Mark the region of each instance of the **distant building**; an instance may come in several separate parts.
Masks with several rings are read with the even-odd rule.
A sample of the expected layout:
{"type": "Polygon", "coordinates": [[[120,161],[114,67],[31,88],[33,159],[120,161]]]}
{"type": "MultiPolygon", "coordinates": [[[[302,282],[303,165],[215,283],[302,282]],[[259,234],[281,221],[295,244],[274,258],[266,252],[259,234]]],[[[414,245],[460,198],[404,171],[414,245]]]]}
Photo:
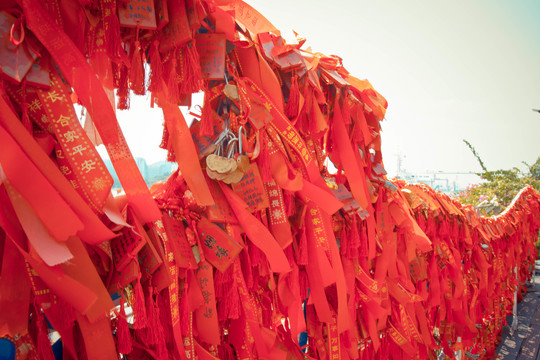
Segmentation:
{"type": "MultiPolygon", "coordinates": [[[[178,167],[176,163],[171,163],[166,161],[162,161],[154,163],[148,165],[145,159],[141,158],[136,158],[135,161],[137,166],[147,185],[149,186],[159,181],[163,181],[169,177],[178,167]]],[[[114,180],[113,189],[117,189],[121,188],[121,185],[117,175],[111,162],[109,159],[105,159],[104,162],[107,168],[114,180]]]]}
{"type": "Polygon", "coordinates": [[[459,171],[455,172],[434,171],[416,172],[410,172],[402,167],[402,158],[401,154],[398,154],[397,161],[397,173],[396,177],[399,179],[403,179],[413,184],[418,183],[426,184],[435,190],[440,191],[446,194],[451,195],[464,191],[470,184],[479,184],[482,180],[476,173],[459,171]]]}
{"type": "Polygon", "coordinates": [[[402,170],[397,174],[397,178],[406,180],[410,183],[423,183],[438,191],[442,192],[449,195],[456,194],[466,189],[469,185],[481,182],[480,178],[477,174],[469,172],[427,172],[409,173],[402,170]]]}

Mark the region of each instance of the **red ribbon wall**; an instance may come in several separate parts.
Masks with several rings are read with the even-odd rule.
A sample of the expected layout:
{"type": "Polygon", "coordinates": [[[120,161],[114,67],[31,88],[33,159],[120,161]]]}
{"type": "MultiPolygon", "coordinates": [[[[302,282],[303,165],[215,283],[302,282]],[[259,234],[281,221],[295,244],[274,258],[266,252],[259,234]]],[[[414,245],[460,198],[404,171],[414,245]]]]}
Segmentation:
{"type": "Polygon", "coordinates": [[[369,83],[349,75],[340,58],[302,49],[305,40],[296,34],[287,40],[259,13],[242,1],[182,0],[5,0],[0,6],[1,69],[0,116],[0,336],[16,344],[16,359],[53,359],[48,333],[54,329],[60,336],[64,359],[182,359],[388,359],[434,359],[442,352],[451,358],[459,351],[481,358],[493,358],[498,336],[513,305],[514,291],[522,296],[533,271],[540,218],[540,196],[530,187],[524,188],[503,215],[485,219],[450,198],[427,187],[387,180],[382,162],[380,128],[388,103],[369,83]],[[133,97],[146,94],[164,113],[163,147],[180,168],[165,182],[147,188],[116,120],[115,108],[128,109],[133,97]],[[204,91],[202,113],[189,129],[178,106],[191,104],[191,94],[204,91]],[[111,196],[112,179],[94,146],[104,144],[126,195],[111,196]],[[72,104],[82,105],[88,114],[82,127],[72,104]],[[338,171],[328,171],[331,162],[338,171]]]}

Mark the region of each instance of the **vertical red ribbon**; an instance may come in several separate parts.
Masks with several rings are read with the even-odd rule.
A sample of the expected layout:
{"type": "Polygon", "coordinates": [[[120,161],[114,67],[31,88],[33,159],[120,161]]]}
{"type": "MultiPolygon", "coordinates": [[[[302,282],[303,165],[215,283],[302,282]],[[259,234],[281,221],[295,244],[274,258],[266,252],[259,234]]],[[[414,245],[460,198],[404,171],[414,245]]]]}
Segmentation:
{"type": "Polygon", "coordinates": [[[139,171],[118,124],[115,114],[102,85],[81,52],[64,32],[50,17],[38,0],[22,0],[22,4],[27,21],[27,25],[50,53],[60,68],[63,75],[74,89],[81,102],[88,110],[103,140],[130,203],[140,219],[145,223],[159,219],[160,213],[139,171]]]}

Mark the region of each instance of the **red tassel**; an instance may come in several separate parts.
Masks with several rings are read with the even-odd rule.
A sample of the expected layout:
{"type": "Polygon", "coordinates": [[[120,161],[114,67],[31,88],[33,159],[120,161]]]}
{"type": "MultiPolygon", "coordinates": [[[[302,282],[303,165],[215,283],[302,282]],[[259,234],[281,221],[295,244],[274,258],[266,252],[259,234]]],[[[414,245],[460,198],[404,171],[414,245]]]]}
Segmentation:
{"type": "Polygon", "coordinates": [[[125,302],[123,296],[120,301],[120,312],[117,317],[117,327],[116,332],[117,342],[116,344],[118,352],[124,354],[129,354],[132,350],[132,343],[130,331],[128,323],[126,319],[125,308],[125,302]]]}
{"type": "Polygon", "coordinates": [[[229,287],[223,287],[222,291],[224,291],[224,296],[220,298],[219,304],[219,309],[218,314],[223,315],[223,320],[232,319],[238,319],[240,314],[240,302],[236,283],[232,277],[232,272],[229,272],[230,280],[225,282],[229,287]]]}
{"type": "Polygon", "coordinates": [[[347,243],[348,248],[347,249],[346,256],[351,259],[358,258],[358,249],[360,245],[360,236],[358,232],[356,216],[353,215],[353,219],[351,223],[351,229],[347,243]]]}
{"type": "Polygon", "coordinates": [[[163,129],[162,138],[161,142],[159,146],[162,149],[167,150],[169,146],[169,133],[166,124],[163,124],[163,129]]]}
{"type": "Polygon", "coordinates": [[[231,347],[228,343],[224,343],[222,342],[219,346],[218,354],[220,359],[225,360],[235,360],[236,358],[234,355],[233,350],[231,347]]]}
{"type": "Polygon", "coordinates": [[[117,108],[120,110],[125,110],[129,109],[130,105],[130,101],[129,84],[128,86],[129,78],[129,69],[124,65],[120,65],[118,76],[118,88],[117,92],[118,98],[117,108]]]}
{"type": "Polygon", "coordinates": [[[157,338],[156,339],[157,343],[156,348],[157,346],[158,357],[162,359],[169,359],[168,353],[167,346],[166,338],[167,339],[161,320],[161,312],[159,306],[160,299],[160,295],[158,292],[156,295],[156,300],[154,303],[154,322],[152,326],[155,326],[157,338]]]}
{"type": "Polygon", "coordinates": [[[142,61],[141,47],[138,40],[134,42],[134,49],[133,49],[131,65],[129,76],[131,90],[137,95],[145,95],[145,76],[144,67],[142,61]]]}
{"type": "Polygon", "coordinates": [[[360,243],[359,248],[359,256],[360,258],[364,258],[368,256],[368,248],[367,243],[368,245],[368,239],[366,231],[367,231],[364,221],[361,224],[361,229],[359,233],[359,239],[360,243]]]}
{"type": "Polygon", "coordinates": [[[187,298],[187,291],[185,291],[181,301],[180,304],[180,326],[182,334],[188,334],[190,331],[190,315],[189,306],[187,298]]]}
{"type": "Polygon", "coordinates": [[[35,312],[37,322],[36,323],[38,329],[37,340],[37,348],[40,359],[45,360],[53,360],[55,359],[50,340],[49,340],[47,332],[47,326],[45,321],[40,309],[36,307],[35,312]]]}
{"type": "Polygon", "coordinates": [[[135,284],[134,288],[134,292],[132,305],[134,316],[135,321],[133,327],[135,329],[142,329],[148,325],[144,296],[142,288],[140,282],[140,277],[135,284]]]}
{"type": "Polygon", "coordinates": [[[211,136],[213,132],[213,118],[212,107],[210,101],[210,97],[209,92],[205,92],[204,100],[202,110],[200,127],[199,134],[200,137],[205,136],[211,136]]]}
{"type": "Polygon", "coordinates": [[[268,137],[264,132],[260,138],[261,144],[260,154],[256,161],[259,168],[261,177],[263,182],[270,182],[273,178],[271,174],[269,153],[268,146],[268,137]]]}
{"type": "Polygon", "coordinates": [[[163,329],[160,320],[159,308],[157,306],[157,302],[154,302],[153,297],[153,288],[149,286],[148,292],[148,296],[146,300],[146,305],[147,319],[148,325],[146,329],[147,333],[146,336],[148,343],[152,344],[156,344],[158,348],[164,344],[165,342],[163,329]]]}
{"type": "MultiPolygon", "coordinates": [[[[161,324],[165,324],[162,326],[163,332],[163,337],[166,344],[173,342],[172,326],[170,314],[170,304],[168,296],[161,296],[158,292],[156,299],[156,305],[158,309],[159,315],[159,320],[161,324]]],[[[164,293],[168,295],[167,291],[164,293]]]]}
{"type": "Polygon", "coordinates": [[[149,80],[148,90],[153,93],[159,93],[163,88],[163,66],[159,51],[159,42],[155,39],[152,44],[152,50],[150,56],[150,61],[151,71],[150,75],[149,80]]]}
{"type": "Polygon", "coordinates": [[[307,248],[307,239],[306,235],[304,231],[302,231],[300,235],[300,239],[298,249],[298,257],[297,264],[300,265],[307,265],[308,261],[307,248]]]}
{"type": "Polygon", "coordinates": [[[215,294],[216,298],[221,298],[225,296],[232,281],[231,267],[229,267],[224,273],[218,272],[216,272],[214,276],[214,280],[215,294]]]}
{"type": "MultiPolygon", "coordinates": [[[[272,320],[273,316],[274,315],[272,311],[262,311],[262,326],[268,328],[270,328],[272,324],[272,320]]],[[[266,306],[262,308],[264,309],[270,309],[272,305],[273,306],[275,305],[269,301],[265,304],[262,306],[266,306]]],[[[263,301],[266,300],[268,299],[263,299],[263,301]]]]}
{"type": "MultiPolygon", "coordinates": [[[[169,75],[167,84],[168,98],[170,103],[174,104],[178,104],[180,99],[180,95],[178,86],[177,61],[176,56],[175,58],[174,54],[169,62],[169,75]]],[[[177,51],[173,50],[173,54],[177,51]]]]}
{"type": "MultiPolygon", "coordinates": [[[[254,279],[253,268],[251,260],[249,256],[248,252],[244,252],[245,254],[244,258],[241,260],[242,266],[242,270],[247,288],[250,289],[254,288],[255,284],[254,279]]],[[[244,243],[248,242],[247,241],[247,238],[243,239],[244,243]]],[[[245,233],[244,235],[241,236],[245,236],[245,233]]]]}
{"type": "Polygon", "coordinates": [[[146,301],[147,323],[147,327],[144,329],[146,342],[150,344],[154,345],[159,343],[159,332],[158,328],[159,322],[158,314],[155,313],[155,309],[154,304],[153,297],[151,294],[152,289],[149,289],[150,294],[147,298],[146,301]]]}
{"type": "Polygon", "coordinates": [[[289,91],[289,97],[288,101],[286,105],[285,112],[288,118],[292,120],[298,116],[299,109],[300,93],[298,83],[298,76],[294,75],[291,79],[291,85],[289,91]]]}
{"type": "Polygon", "coordinates": [[[163,132],[161,144],[160,143],[159,147],[165,150],[167,150],[167,161],[172,162],[176,162],[176,158],[173,147],[169,141],[169,137],[170,137],[166,124],[163,124],[163,132]]]}
{"type": "Polygon", "coordinates": [[[339,251],[341,256],[344,257],[347,253],[346,248],[348,248],[347,244],[349,243],[350,232],[347,230],[347,226],[345,223],[339,233],[339,251]]]}
{"type": "Polygon", "coordinates": [[[295,214],[296,210],[295,193],[287,190],[283,190],[283,194],[285,210],[286,210],[287,217],[289,217],[295,214]]]}
{"type": "Polygon", "coordinates": [[[217,299],[219,299],[218,304],[218,319],[220,322],[229,319],[238,319],[240,312],[240,302],[236,282],[234,281],[232,272],[233,266],[230,266],[224,273],[216,272],[215,279],[215,294],[217,299]]]}
{"type": "Polygon", "coordinates": [[[151,286],[148,290],[148,295],[146,299],[147,326],[145,329],[146,336],[146,341],[150,344],[157,344],[159,339],[158,332],[156,324],[159,324],[159,320],[156,317],[153,298],[151,286]]]}
{"type": "Polygon", "coordinates": [[[299,281],[300,295],[302,299],[306,299],[307,297],[308,290],[309,286],[309,280],[307,274],[305,270],[300,270],[299,273],[299,281]]]}
{"type": "MultiPolygon", "coordinates": [[[[249,257],[251,261],[251,266],[253,267],[257,267],[260,263],[262,254],[259,248],[255,246],[249,246],[248,251],[249,257]]],[[[246,244],[251,244],[250,242],[246,242],[246,244]]]]}
{"type": "Polygon", "coordinates": [[[240,309],[241,305],[237,287],[236,282],[237,281],[233,281],[233,286],[232,286],[228,295],[226,298],[228,302],[228,318],[231,319],[238,319],[240,316],[240,309]]]}
{"type": "Polygon", "coordinates": [[[194,40],[185,44],[179,53],[181,64],[181,71],[180,75],[181,81],[179,85],[181,94],[186,94],[198,92],[202,89],[204,84],[202,74],[199,56],[194,40]]]}
{"type": "Polygon", "coordinates": [[[52,306],[48,311],[48,315],[51,322],[62,329],[71,329],[76,321],[76,312],[74,308],[68,303],[64,301],[61,298],[55,297],[56,304],[52,306]]]}
{"type": "MultiPolygon", "coordinates": [[[[111,15],[105,18],[105,25],[107,41],[106,40],[107,52],[111,58],[118,58],[122,57],[123,50],[121,45],[122,39],[121,41],[120,26],[119,21],[117,15],[113,12],[111,15]]],[[[113,4],[113,9],[116,9],[116,4],[113,4]]]]}

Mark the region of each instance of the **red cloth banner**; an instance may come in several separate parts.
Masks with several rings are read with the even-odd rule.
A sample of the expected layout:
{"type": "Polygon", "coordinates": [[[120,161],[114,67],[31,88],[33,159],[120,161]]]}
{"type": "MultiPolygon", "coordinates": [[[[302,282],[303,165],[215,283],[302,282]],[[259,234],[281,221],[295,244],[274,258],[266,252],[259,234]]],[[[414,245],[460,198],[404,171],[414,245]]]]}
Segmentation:
{"type": "Polygon", "coordinates": [[[0,7],[0,149],[0,336],[14,343],[17,359],[53,359],[47,324],[60,334],[67,358],[144,360],[149,359],[410,359],[453,358],[458,350],[478,359],[491,359],[516,294],[521,298],[534,271],[540,225],[540,195],[531,187],[524,187],[504,213],[487,219],[476,214],[474,209],[428,187],[387,179],[382,159],[380,126],[388,104],[367,80],[356,79],[343,67],[343,59],[302,48],[305,41],[298,33],[288,40],[262,15],[241,0],[69,0],[55,1],[19,0],[0,7]],[[148,94],[152,105],[162,108],[164,120],[161,146],[179,169],[149,188],[138,169],[116,119],[114,100],[120,109],[129,108],[131,94],[148,94]],[[91,139],[102,139],[125,192],[110,193],[113,182],[91,139]],[[190,114],[198,118],[190,128],[179,106],[190,106],[193,93],[205,92],[201,113],[192,108],[190,114]],[[75,111],[81,105],[90,116],[82,127],[75,111]]]}

